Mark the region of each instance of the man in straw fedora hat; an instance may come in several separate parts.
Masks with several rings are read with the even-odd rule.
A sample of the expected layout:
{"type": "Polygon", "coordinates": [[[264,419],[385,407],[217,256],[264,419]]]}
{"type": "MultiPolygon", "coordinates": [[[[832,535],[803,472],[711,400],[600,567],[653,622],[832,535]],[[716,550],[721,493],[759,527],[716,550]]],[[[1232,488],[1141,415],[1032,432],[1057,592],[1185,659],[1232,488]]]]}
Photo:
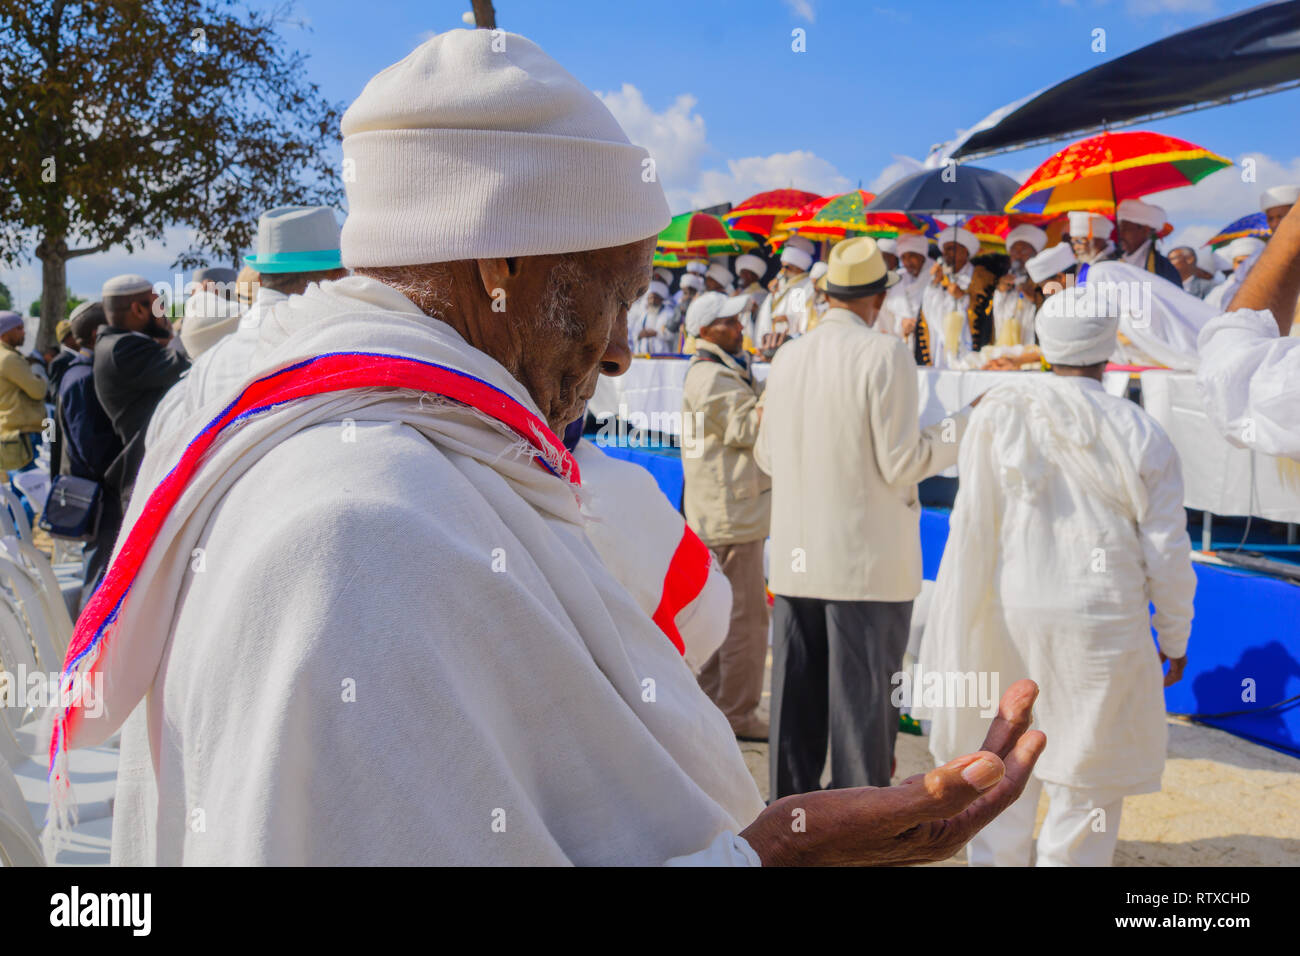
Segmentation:
{"type": "Polygon", "coordinates": [[[908,637],[912,605],[922,583],[917,482],[954,464],[969,410],[923,430],[919,428],[916,372],[910,351],[902,339],[874,328],[888,289],[899,283],[871,237],[842,240],[831,253],[828,271],[819,281],[829,306],[814,331],[783,346],[774,359],[763,400],[764,410],[755,451],[759,465],[772,476],[770,588],[775,593],[770,750],[771,795],[775,798],[819,787],[830,738],[831,788],[889,785],[898,711],[891,701],[891,677],[900,670],[908,637]]]}
{"type": "Polygon", "coordinates": [[[1011,690],[984,746],[904,788],[807,795],[766,809],[726,719],[701,690],[684,658],[675,616],[704,586],[712,559],[690,539],[672,558],[659,607],[647,613],[588,538],[581,466],[557,436],[580,415],[600,376],[628,370],[627,310],[646,290],[657,236],[671,219],[660,183],[641,176],[647,152],[631,143],[603,102],[524,36],[464,29],[437,35],[373,78],[343,117],[343,155],[356,166],[340,250],[351,277],[313,284],[269,309],[245,380],[149,450],[118,554],[69,643],[68,669],[96,668],[103,710],[72,706],[58,713],[52,743],[54,821],[67,820],[66,747],[99,744],[125,722],[114,823],[114,861],[167,864],[663,864],[894,863],[946,858],[1015,799],[1045,740],[1024,730],[1036,690],[1028,681],[1011,690]],[[194,807],[203,807],[206,828],[190,825],[194,807]],[[794,808],[808,825],[792,833],[794,808]]]}

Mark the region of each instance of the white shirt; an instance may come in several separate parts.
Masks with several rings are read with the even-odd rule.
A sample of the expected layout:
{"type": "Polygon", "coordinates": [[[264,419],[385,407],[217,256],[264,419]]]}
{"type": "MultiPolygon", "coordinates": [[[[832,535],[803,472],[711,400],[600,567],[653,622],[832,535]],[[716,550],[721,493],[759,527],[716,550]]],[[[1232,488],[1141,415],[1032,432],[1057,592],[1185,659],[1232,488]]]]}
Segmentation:
{"type": "MultiPolygon", "coordinates": [[[[956,299],[936,281],[927,276],[922,305],[928,328],[932,365],[936,368],[951,368],[957,358],[970,352],[973,348],[968,317],[970,301],[968,294],[956,299]],[[944,326],[951,312],[960,313],[960,342],[956,353],[950,351],[944,338],[944,326]]],[[[968,289],[974,270],[973,264],[968,262],[951,277],[961,289],[968,289]]]]}

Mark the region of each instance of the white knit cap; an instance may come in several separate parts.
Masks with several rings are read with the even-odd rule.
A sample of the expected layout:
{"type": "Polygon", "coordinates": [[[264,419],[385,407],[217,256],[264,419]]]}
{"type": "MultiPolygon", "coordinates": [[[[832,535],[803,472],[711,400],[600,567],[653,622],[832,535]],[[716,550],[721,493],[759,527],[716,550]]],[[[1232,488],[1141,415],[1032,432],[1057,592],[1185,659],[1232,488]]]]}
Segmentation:
{"type": "Polygon", "coordinates": [[[1051,364],[1086,366],[1107,361],[1116,350],[1119,319],[1117,311],[1109,306],[1119,300],[1117,296],[1108,295],[1087,287],[1074,286],[1055,293],[1046,299],[1035,318],[1035,332],[1044,358],[1051,364]]]}
{"type": "Polygon", "coordinates": [[[979,240],[973,233],[968,230],[956,227],[950,227],[939,233],[936,240],[941,250],[949,243],[958,243],[966,248],[970,256],[974,256],[978,254],[980,246],[979,240]]]}
{"type": "Polygon", "coordinates": [[[668,206],[646,150],[633,145],[602,101],[531,41],[512,32],[477,30],[453,30],[430,38],[402,60],[373,77],[342,119],[345,188],[350,206],[341,241],[343,263],[348,268],[392,266],[472,259],[556,254],[614,247],[655,236],[671,221],[668,206]]]}
{"type": "Polygon", "coordinates": [[[743,270],[748,270],[754,273],[757,278],[761,279],[765,273],[766,269],[766,263],[761,257],[751,254],[745,254],[738,257],[735,262],[735,266],[737,274],[743,270]]]}
{"type": "Polygon", "coordinates": [[[699,275],[693,274],[687,274],[682,276],[679,282],[679,287],[683,289],[690,288],[701,292],[705,287],[702,279],[699,275]]]}
{"type": "Polygon", "coordinates": [[[698,260],[692,260],[687,262],[686,269],[688,273],[703,276],[707,271],[708,267],[708,263],[698,260]]]}
{"type": "Polygon", "coordinates": [[[1033,282],[1039,284],[1077,264],[1077,260],[1069,243],[1061,242],[1028,259],[1025,264],[1026,271],[1033,282]]]}
{"type": "Polygon", "coordinates": [[[1265,247],[1264,241],[1258,238],[1246,236],[1235,239],[1222,249],[1222,254],[1231,262],[1240,257],[1252,255],[1265,247]]]}
{"type": "Polygon", "coordinates": [[[685,321],[686,333],[693,337],[698,336],[700,331],[720,319],[738,315],[749,305],[751,300],[748,295],[727,296],[720,292],[704,292],[695,298],[687,310],[685,321]]]}
{"type": "Polygon", "coordinates": [[[153,285],[145,277],[135,274],[126,274],[111,278],[102,285],[101,292],[101,299],[110,297],[140,294],[152,291],[153,285]]]}
{"type": "Polygon", "coordinates": [[[718,263],[711,263],[708,267],[706,274],[708,277],[713,279],[721,285],[726,286],[731,284],[734,278],[731,272],[722,265],[718,263]]]}
{"type": "Polygon", "coordinates": [[[1300,202],[1300,185],[1283,185],[1266,190],[1261,197],[1260,203],[1262,212],[1278,206],[1289,206],[1300,202]]]}
{"type": "Polygon", "coordinates": [[[1146,203],[1136,199],[1125,199],[1118,204],[1116,220],[1132,222],[1157,230],[1161,229],[1166,221],[1166,213],[1161,207],[1146,203]]]}
{"type": "Polygon", "coordinates": [[[1110,219],[1099,214],[1085,211],[1069,211],[1068,216],[1068,227],[1071,238],[1088,238],[1109,239],[1113,230],[1113,225],[1110,219]]]}
{"type": "Polygon", "coordinates": [[[192,360],[196,359],[224,337],[236,331],[244,311],[238,300],[228,299],[210,290],[200,289],[184,303],[184,316],[180,336],[186,352],[192,360]]]}
{"type": "Polygon", "coordinates": [[[929,241],[923,234],[903,234],[898,237],[896,241],[897,252],[900,257],[906,253],[915,253],[924,257],[928,256],[929,246],[929,241]]]}
{"type": "Polygon", "coordinates": [[[1015,243],[1022,241],[1027,243],[1033,247],[1035,254],[1042,252],[1046,246],[1048,237],[1044,230],[1028,224],[1024,224],[1016,227],[1008,232],[1005,243],[1008,254],[1015,243]]]}
{"type": "Polygon", "coordinates": [[[780,260],[783,265],[791,265],[804,271],[808,271],[814,261],[811,253],[801,248],[793,246],[793,238],[783,247],[780,260]]]}

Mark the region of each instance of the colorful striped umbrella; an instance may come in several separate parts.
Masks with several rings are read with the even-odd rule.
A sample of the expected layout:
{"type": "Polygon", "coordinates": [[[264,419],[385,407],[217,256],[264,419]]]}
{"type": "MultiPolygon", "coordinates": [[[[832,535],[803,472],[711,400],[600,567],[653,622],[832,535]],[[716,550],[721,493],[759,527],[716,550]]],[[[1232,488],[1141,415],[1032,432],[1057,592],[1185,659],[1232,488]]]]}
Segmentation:
{"type": "Polygon", "coordinates": [[[779,189],[760,193],[750,197],[723,216],[729,227],[765,237],[771,236],[783,221],[809,203],[819,198],[817,194],[795,189],[779,189]]]}
{"type": "Polygon", "coordinates": [[[1006,205],[1006,212],[1054,215],[1075,209],[1113,215],[1118,202],[1164,190],[1194,184],[1219,169],[1231,165],[1231,161],[1184,140],[1147,131],[1103,132],[1072,144],[1052,155],[1027,180],[1006,205]]]}
{"type": "Polygon", "coordinates": [[[922,230],[907,215],[899,213],[867,213],[864,206],[875,198],[874,194],[861,190],[853,190],[846,193],[815,200],[780,224],[781,232],[795,232],[806,238],[818,241],[827,240],[832,241],[859,236],[872,236],[878,238],[892,238],[903,233],[918,233],[922,230]]]}
{"type": "Polygon", "coordinates": [[[733,255],[759,246],[759,239],[731,229],[719,218],[702,212],[688,212],[676,216],[658,237],[657,250],[664,253],[674,253],[680,258],[703,258],[712,255],[733,255]]]}
{"type": "Polygon", "coordinates": [[[1252,237],[1267,240],[1271,234],[1268,227],[1266,215],[1262,212],[1255,212],[1234,221],[1223,229],[1204,244],[1216,249],[1239,238],[1252,237]]]}

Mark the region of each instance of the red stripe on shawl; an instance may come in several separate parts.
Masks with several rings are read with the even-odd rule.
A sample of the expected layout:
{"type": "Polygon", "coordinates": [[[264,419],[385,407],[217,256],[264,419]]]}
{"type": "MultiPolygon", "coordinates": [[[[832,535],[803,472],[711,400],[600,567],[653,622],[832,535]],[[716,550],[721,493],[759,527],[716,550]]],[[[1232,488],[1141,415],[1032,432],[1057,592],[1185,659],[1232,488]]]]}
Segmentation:
{"type": "Polygon", "coordinates": [[[698,597],[706,584],[712,560],[709,549],[687,525],[670,562],[665,578],[662,597],[652,619],[668,637],[681,654],[685,654],[684,642],[677,628],[675,621],[677,614],[698,597]]]}

